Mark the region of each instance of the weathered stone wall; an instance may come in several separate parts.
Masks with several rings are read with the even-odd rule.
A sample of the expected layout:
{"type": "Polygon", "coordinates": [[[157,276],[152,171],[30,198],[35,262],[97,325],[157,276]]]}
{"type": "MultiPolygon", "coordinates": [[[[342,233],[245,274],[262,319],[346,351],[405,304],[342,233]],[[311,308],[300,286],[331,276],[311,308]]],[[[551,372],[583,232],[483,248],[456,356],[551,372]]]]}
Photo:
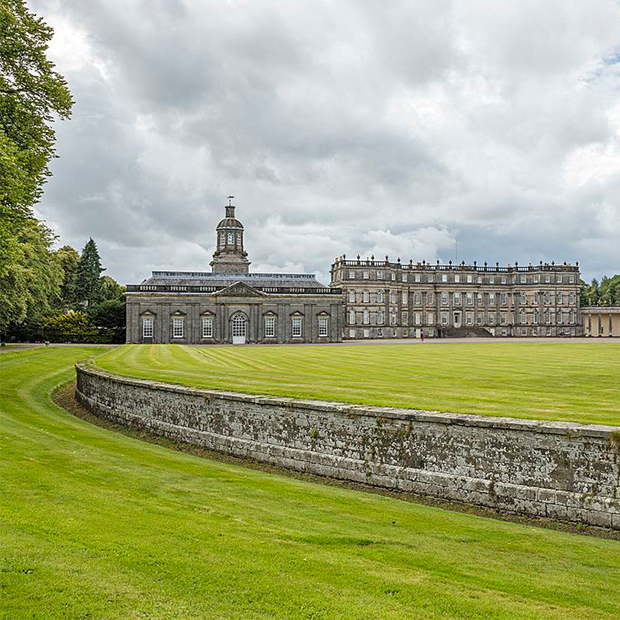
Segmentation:
{"type": "Polygon", "coordinates": [[[77,397],[92,412],[119,423],[147,429],[156,434],[218,451],[315,474],[531,515],[598,525],[620,529],[620,447],[613,427],[595,426],[361,406],[201,390],[109,375],[91,366],[77,366],[77,397]]]}

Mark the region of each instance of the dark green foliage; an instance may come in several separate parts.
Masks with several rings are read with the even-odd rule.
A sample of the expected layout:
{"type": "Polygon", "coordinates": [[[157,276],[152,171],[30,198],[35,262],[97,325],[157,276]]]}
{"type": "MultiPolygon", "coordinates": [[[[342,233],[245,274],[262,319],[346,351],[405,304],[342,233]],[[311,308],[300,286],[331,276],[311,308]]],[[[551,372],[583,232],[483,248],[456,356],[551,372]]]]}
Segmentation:
{"type": "Polygon", "coordinates": [[[10,326],[24,323],[37,324],[52,308],[59,300],[63,274],[61,265],[56,256],[50,250],[54,237],[51,231],[42,223],[30,218],[25,222],[16,238],[11,240],[11,260],[7,263],[0,263],[0,334],[6,334],[10,326]]]}
{"type": "Polygon", "coordinates": [[[620,273],[610,277],[604,276],[600,283],[594,278],[589,285],[583,281],[581,283],[581,306],[620,306],[620,273]]]}
{"type": "Polygon", "coordinates": [[[90,323],[88,315],[84,312],[71,310],[66,313],[46,317],[42,322],[41,335],[42,340],[59,343],[67,342],[78,343],[92,343],[99,342],[99,330],[90,323]]]}
{"type": "Polygon", "coordinates": [[[119,299],[110,299],[89,307],[88,314],[91,324],[97,328],[99,333],[99,340],[96,342],[107,343],[125,343],[125,327],[126,323],[125,308],[125,303],[119,299]]]}
{"type": "Polygon", "coordinates": [[[101,293],[103,301],[122,301],[127,287],[122,286],[111,277],[109,276],[103,276],[101,280],[101,293]]]}
{"type": "Polygon", "coordinates": [[[101,274],[104,270],[101,265],[101,261],[96,244],[91,237],[83,249],[76,269],[75,292],[75,298],[78,303],[88,306],[102,301],[102,283],[101,274]]]}
{"type": "Polygon", "coordinates": [[[78,263],[80,258],[78,253],[73,247],[66,245],[57,250],[55,254],[63,270],[63,280],[61,286],[61,306],[66,309],[76,302],[75,295],[76,275],[78,263]]]}
{"type": "Polygon", "coordinates": [[[47,165],[55,155],[55,134],[52,128],[54,117],[69,118],[73,102],[64,78],[54,71],[54,65],[45,57],[53,32],[41,19],[29,12],[23,0],[0,0],[0,335],[5,335],[10,325],[16,326],[27,322],[32,326],[58,301],[59,289],[62,272],[50,252],[52,233],[32,217],[32,207],[41,197],[43,184],[50,173],[47,165]]]}
{"type": "Polygon", "coordinates": [[[55,116],[69,118],[73,102],[64,78],[54,70],[54,64],[46,58],[48,44],[54,32],[44,21],[28,11],[24,0],[1,0],[0,6],[0,261],[6,261],[4,251],[11,237],[15,237],[19,229],[32,214],[31,208],[40,199],[43,184],[50,173],[48,167],[49,162],[55,155],[55,135],[52,125],[55,116]]]}

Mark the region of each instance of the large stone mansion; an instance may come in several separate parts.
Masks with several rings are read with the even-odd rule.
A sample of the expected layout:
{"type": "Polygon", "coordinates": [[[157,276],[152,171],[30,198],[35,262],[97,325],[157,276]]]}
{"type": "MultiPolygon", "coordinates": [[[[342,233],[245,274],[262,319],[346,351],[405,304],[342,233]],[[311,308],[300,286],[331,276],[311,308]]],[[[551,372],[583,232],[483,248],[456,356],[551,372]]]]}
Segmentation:
{"type": "Polygon", "coordinates": [[[244,246],[244,227],[235,216],[235,208],[229,200],[225,216],[216,227],[217,244],[209,272],[156,271],[140,284],[127,286],[127,343],[307,343],[336,342],[346,339],[437,337],[472,335],[484,336],[576,336],[582,333],[579,303],[580,278],[578,265],[552,263],[522,266],[446,264],[411,261],[407,264],[387,260],[337,258],[331,268],[331,283],[329,287],[318,282],[314,274],[250,273],[248,256],[244,246]]]}
{"type": "Polygon", "coordinates": [[[400,338],[472,335],[511,336],[581,336],[579,309],[580,276],[578,267],[569,264],[509,265],[505,267],[473,264],[407,263],[374,260],[347,259],[343,255],[332,264],[332,286],[343,289],[345,316],[345,338],[400,338]]]}

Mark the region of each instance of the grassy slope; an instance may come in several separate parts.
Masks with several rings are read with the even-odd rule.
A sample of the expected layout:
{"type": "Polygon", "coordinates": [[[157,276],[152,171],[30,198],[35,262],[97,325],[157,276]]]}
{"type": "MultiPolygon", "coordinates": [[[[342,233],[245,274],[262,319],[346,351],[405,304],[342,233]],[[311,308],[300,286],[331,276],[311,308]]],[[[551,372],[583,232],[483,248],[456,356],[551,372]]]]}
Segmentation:
{"type": "Polygon", "coordinates": [[[70,416],[50,401],[51,389],[72,376],[72,363],[98,350],[50,348],[0,354],[1,384],[2,495],[0,509],[2,618],[469,618],[612,619],[620,616],[620,543],[485,519],[333,487],[328,487],[201,459],[115,434],[70,416]]]}
{"type": "Polygon", "coordinates": [[[380,405],[539,419],[552,419],[588,423],[620,425],[620,342],[567,342],[556,343],[539,342],[441,343],[428,342],[423,345],[243,347],[187,347],[176,345],[127,345],[110,351],[97,361],[100,366],[112,372],[209,388],[380,405]]]}

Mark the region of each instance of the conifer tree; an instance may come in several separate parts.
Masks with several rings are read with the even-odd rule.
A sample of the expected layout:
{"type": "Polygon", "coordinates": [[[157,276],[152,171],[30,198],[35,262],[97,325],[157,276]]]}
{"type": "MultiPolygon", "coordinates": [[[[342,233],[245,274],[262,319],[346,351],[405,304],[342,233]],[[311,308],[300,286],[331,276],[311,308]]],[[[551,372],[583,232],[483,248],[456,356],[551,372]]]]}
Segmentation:
{"type": "Polygon", "coordinates": [[[105,269],[101,267],[101,262],[98,250],[96,244],[91,237],[82,251],[76,272],[75,291],[75,296],[77,301],[87,306],[92,305],[101,301],[102,287],[102,281],[101,274],[105,269]]]}

